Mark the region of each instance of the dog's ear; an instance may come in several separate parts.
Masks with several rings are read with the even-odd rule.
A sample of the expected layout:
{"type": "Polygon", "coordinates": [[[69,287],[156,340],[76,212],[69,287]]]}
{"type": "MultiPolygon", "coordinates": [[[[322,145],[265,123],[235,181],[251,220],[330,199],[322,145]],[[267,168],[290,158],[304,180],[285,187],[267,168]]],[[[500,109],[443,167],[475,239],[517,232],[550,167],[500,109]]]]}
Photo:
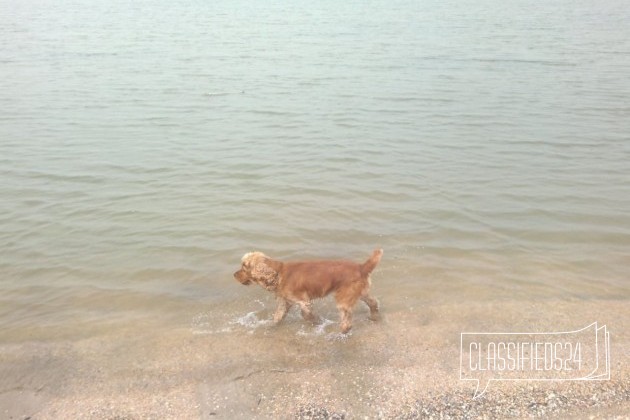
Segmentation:
{"type": "Polygon", "coordinates": [[[252,276],[261,283],[260,284],[268,290],[274,290],[277,288],[279,280],[279,274],[271,265],[267,263],[270,260],[266,259],[262,262],[258,262],[254,267],[252,271],[252,276]]]}
{"type": "Polygon", "coordinates": [[[243,255],[241,259],[241,263],[245,266],[250,267],[255,261],[258,257],[263,256],[265,255],[263,253],[257,252],[253,251],[255,252],[249,252],[243,255]]]}

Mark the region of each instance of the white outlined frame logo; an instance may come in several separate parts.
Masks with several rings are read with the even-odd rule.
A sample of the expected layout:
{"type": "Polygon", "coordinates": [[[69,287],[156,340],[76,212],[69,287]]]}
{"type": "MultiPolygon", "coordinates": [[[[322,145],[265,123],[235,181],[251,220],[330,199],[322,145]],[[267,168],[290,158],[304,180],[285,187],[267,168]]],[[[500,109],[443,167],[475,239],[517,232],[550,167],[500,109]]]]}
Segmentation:
{"type": "Polygon", "coordinates": [[[586,327],[571,331],[544,333],[513,333],[464,332],[460,334],[460,380],[475,381],[477,384],[473,399],[481,397],[486,391],[490,381],[589,381],[610,379],[610,335],[605,325],[600,327],[594,322],[586,327]]]}

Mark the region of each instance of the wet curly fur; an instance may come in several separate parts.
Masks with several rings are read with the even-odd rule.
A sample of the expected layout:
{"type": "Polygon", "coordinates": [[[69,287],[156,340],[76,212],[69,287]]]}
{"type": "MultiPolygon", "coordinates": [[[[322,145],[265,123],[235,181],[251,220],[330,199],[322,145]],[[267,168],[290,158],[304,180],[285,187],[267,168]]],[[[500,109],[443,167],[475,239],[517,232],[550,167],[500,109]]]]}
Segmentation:
{"type": "Polygon", "coordinates": [[[300,307],[303,319],[317,323],[320,319],[312,312],[312,300],[323,297],[334,292],[337,307],[340,313],[342,333],[347,333],[352,327],[352,309],[359,299],[366,303],[370,310],[370,319],[375,320],[379,319],[379,306],[377,300],[368,295],[371,283],[370,275],[381,259],[384,250],[376,249],[368,260],[363,263],[342,260],[291,262],[282,262],[271,258],[260,252],[248,252],[242,257],[240,270],[234,273],[234,278],[244,285],[255,283],[276,294],[278,303],[273,319],[275,324],[282,321],[291,307],[296,304],[300,307]]]}

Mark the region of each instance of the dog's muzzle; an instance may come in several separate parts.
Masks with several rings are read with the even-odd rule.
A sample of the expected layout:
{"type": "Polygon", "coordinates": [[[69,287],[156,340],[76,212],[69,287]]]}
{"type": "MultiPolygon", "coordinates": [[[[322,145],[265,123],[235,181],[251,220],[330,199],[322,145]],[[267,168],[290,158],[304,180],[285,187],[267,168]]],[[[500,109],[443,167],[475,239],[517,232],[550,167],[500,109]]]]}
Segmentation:
{"type": "Polygon", "coordinates": [[[245,285],[249,285],[251,282],[251,280],[246,277],[246,276],[241,269],[233,274],[234,278],[242,284],[245,285]]]}

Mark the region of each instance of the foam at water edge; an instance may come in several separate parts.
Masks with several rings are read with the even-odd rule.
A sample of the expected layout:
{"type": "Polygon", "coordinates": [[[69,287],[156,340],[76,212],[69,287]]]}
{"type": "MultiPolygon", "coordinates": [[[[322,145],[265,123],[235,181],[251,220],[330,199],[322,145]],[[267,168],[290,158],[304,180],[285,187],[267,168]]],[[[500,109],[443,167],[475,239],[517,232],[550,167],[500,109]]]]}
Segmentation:
{"type": "Polygon", "coordinates": [[[191,330],[193,335],[213,334],[220,333],[227,333],[233,330],[229,327],[224,327],[220,329],[213,329],[210,320],[211,322],[212,317],[206,313],[202,313],[194,316],[191,321],[191,330]]]}
{"type": "Polygon", "coordinates": [[[348,339],[352,334],[352,332],[344,333],[346,334],[339,332],[334,332],[336,333],[331,333],[326,335],[326,339],[330,341],[344,341],[348,339]]]}

